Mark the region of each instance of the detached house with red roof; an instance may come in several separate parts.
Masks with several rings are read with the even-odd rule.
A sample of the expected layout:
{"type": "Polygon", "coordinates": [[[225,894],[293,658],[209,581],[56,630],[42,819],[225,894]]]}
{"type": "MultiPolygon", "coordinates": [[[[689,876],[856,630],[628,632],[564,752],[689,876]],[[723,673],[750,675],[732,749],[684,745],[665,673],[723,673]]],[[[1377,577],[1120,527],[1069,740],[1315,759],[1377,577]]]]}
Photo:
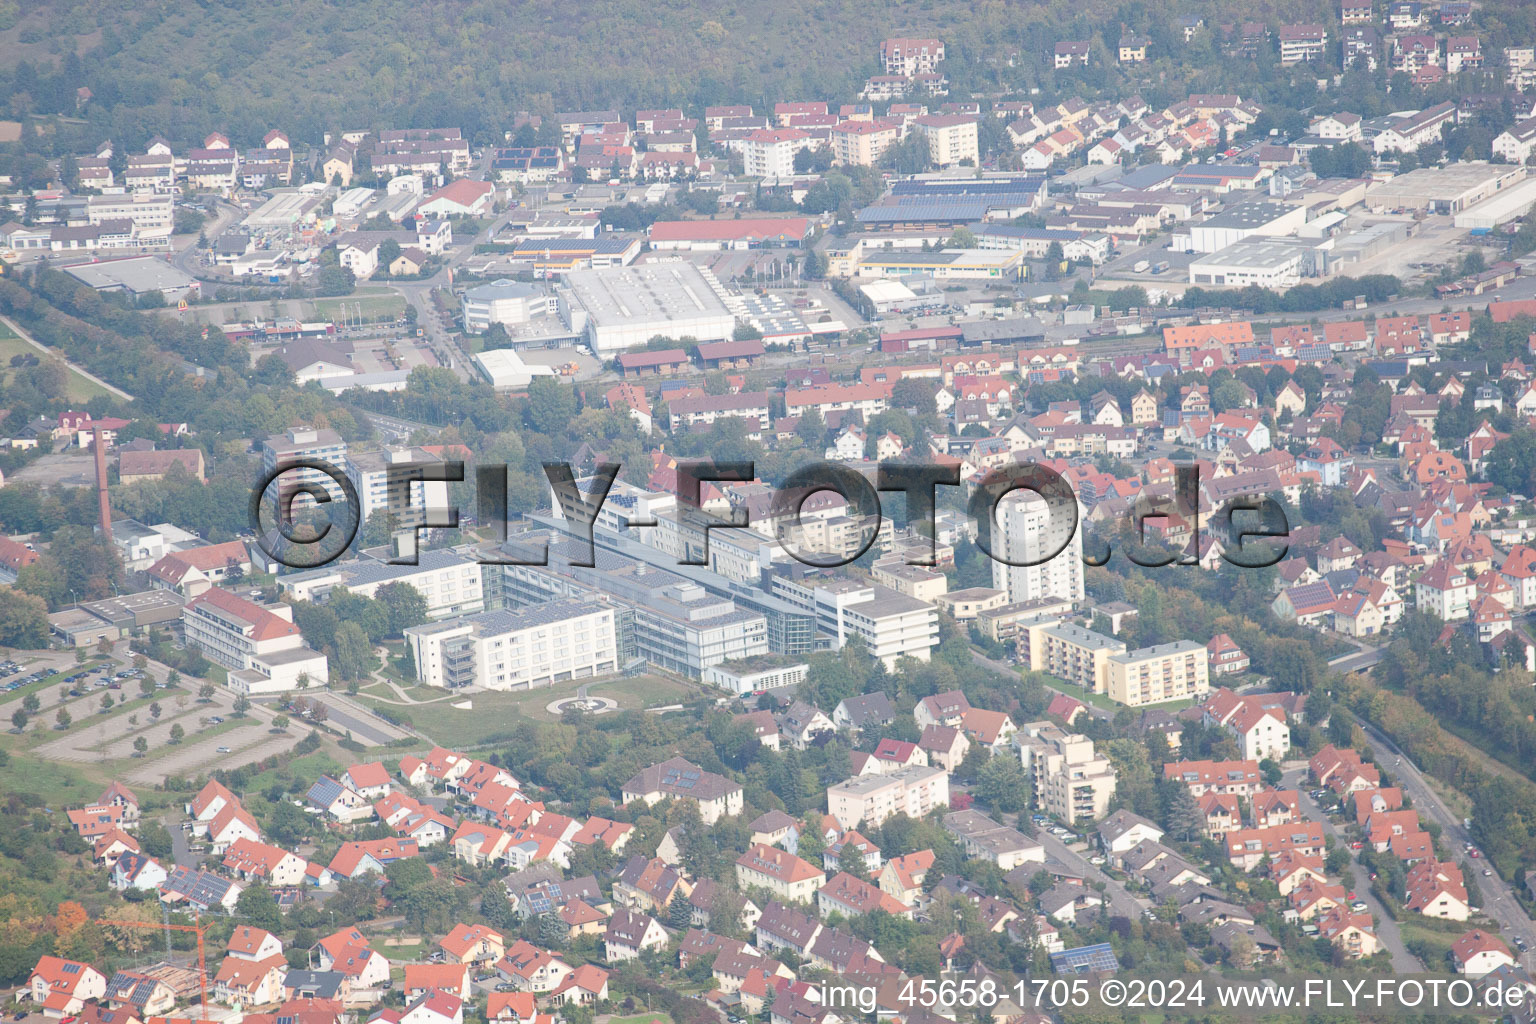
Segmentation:
{"type": "Polygon", "coordinates": [[[1295,694],[1265,694],[1240,696],[1226,688],[1221,688],[1211,695],[1203,707],[1202,717],[1207,725],[1222,728],[1236,739],[1242,760],[1258,761],[1265,758],[1281,761],[1291,745],[1286,698],[1294,705],[1295,694]]]}
{"type": "Polygon", "coordinates": [[[570,972],[550,993],[551,1001],[562,1004],[590,1006],[606,1000],[609,995],[608,984],[609,972],[591,964],[585,964],[570,972]]]}
{"type": "Polygon", "coordinates": [[[505,952],[504,938],[500,933],[484,925],[470,925],[459,923],[438,943],[439,947],[452,962],[478,968],[490,965],[501,959],[505,952]]]}
{"type": "Polygon", "coordinates": [[[57,1018],[78,1014],[87,1001],[102,998],[106,991],[107,977],[99,971],[87,964],[51,956],[42,956],[28,979],[25,995],[41,1007],[45,1016],[57,1018]]]}
{"type": "Polygon", "coordinates": [[[388,839],[361,841],[350,841],[343,844],[328,866],[333,875],[342,878],[357,878],[372,872],[382,876],[386,867],[395,861],[419,855],[418,845],[413,840],[388,839]]]}
{"type": "Polygon", "coordinates": [[[1515,958],[1501,939],[1495,934],[1477,928],[1461,936],[1452,946],[1451,957],[1457,972],[1468,976],[1480,977],[1502,967],[1512,967],[1516,965],[1515,958]]]}
{"type": "Polygon", "coordinates": [[[470,967],[461,963],[440,964],[406,964],[404,968],[403,991],[407,1000],[412,1000],[429,991],[435,990],[450,994],[458,998],[469,998],[472,993],[470,967]]]}
{"type": "Polygon", "coordinates": [[[496,973],[506,980],[516,991],[538,993],[554,992],[572,973],[572,967],[560,959],[522,939],[513,943],[495,966],[496,973]]]}
{"type": "Polygon", "coordinates": [[[390,979],[390,962],[383,955],[372,949],[366,936],[353,927],[342,929],[321,939],[311,950],[320,970],[338,972],[349,978],[353,993],[358,994],[365,990],[386,986],[390,979]]]}
{"type": "Polygon", "coordinates": [[[465,1000],[445,992],[433,990],[423,993],[411,1002],[401,1015],[399,1024],[463,1024],[465,1000]]]}
{"type": "Polygon", "coordinates": [[[288,850],[253,839],[242,837],[233,842],[226,852],[223,862],[224,869],[241,880],[262,881],[274,887],[290,887],[304,884],[309,864],[304,859],[288,850]]]}

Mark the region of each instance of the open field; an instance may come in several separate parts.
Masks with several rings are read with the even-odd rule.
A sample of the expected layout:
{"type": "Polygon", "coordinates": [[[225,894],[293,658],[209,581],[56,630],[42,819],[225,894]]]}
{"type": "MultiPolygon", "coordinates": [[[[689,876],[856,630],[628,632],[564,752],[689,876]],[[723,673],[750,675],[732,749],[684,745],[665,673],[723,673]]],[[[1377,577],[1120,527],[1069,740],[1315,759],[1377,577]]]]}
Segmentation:
{"type": "Polygon", "coordinates": [[[367,321],[398,317],[404,313],[406,303],[404,298],[391,292],[377,295],[357,294],[348,297],[311,300],[302,304],[308,320],[339,320],[343,318],[343,306],[346,317],[355,318],[360,310],[362,318],[367,321]]]}
{"type": "MultiPolygon", "coordinates": [[[[13,357],[21,355],[43,356],[36,347],[26,342],[6,322],[0,321],[0,380],[8,380],[11,372],[10,364],[13,357]]],[[[83,403],[94,396],[110,394],[107,390],[81,374],[71,366],[68,370],[68,396],[71,401],[83,403]]]]}
{"type": "MultiPolygon", "coordinates": [[[[614,699],[624,710],[665,706],[693,699],[703,692],[697,685],[658,676],[647,675],[636,677],[615,677],[594,682],[583,680],[568,681],[555,686],[515,692],[477,692],[460,697],[473,703],[472,709],[452,708],[453,700],[405,705],[375,696],[388,688],[380,687],[361,693],[354,699],[400,720],[408,719],[413,728],[437,742],[461,748],[485,743],[513,728],[520,720],[555,721],[545,706],[555,700],[574,695],[585,685],[591,695],[614,699]]],[[[428,687],[411,687],[406,692],[415,699],[443,698],[443,692],[428,687]]]]}

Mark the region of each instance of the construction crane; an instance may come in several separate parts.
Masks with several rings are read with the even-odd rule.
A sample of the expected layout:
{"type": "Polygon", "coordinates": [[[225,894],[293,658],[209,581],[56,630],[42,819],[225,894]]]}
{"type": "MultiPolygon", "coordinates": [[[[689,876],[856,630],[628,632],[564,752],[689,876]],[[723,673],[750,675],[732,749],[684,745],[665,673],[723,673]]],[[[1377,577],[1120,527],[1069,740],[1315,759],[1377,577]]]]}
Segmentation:
{"type": "Polygon", "coordinates": [[[170,922],[166,912],[167,921],[159,922],[115,921],[111,925],[131,928],[162,929],[167,932],[166,938],[169,945],[169,931],[189,932],[196,935],[197,943],[198,969],[200,1004],[200,1020],[207,1020],[207,983],[204,942],[205,929],[200,925],[200,915],[194,911],[194,925],[175,924],[170,922]]]}

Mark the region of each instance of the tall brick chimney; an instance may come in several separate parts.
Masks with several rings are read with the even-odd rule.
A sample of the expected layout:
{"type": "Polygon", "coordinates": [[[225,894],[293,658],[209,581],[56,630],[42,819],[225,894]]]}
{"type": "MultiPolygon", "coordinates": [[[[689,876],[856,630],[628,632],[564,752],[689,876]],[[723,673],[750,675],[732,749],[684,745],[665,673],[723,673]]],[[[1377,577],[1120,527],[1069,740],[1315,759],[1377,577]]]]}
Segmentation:
{"type": "Polygon", "coordinates": [[[111,513],[109,499],[105,445],[101,428],[98,424],[93,426],[93,448],[98,496],[101,535],[109,545],[113,539],[111,523],[111,513]]]}

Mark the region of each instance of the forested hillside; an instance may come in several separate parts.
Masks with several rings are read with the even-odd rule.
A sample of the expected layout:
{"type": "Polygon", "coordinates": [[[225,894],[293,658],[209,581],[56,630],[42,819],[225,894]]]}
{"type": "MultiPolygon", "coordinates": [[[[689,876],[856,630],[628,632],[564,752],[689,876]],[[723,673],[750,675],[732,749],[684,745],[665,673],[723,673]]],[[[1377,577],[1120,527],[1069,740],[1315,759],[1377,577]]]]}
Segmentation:
{"type": "MultiPolygon", "coordinates": [[[[297,140],[316,141],[326,128],[441,124],[460,126],[484,139],[507,126],[516,110],[680,106],[802,98],[852,99],[866,76],[877,71],[878,41],[889,34],[939,35],[946,40],[953,95],[1069,91],[1086,95],[1128,84],[1145,90],[1315,88],[1304,72],[1223,59],[1213,36],[1224,24],[1253,18],[1336,22],[1335,5],[1325,0],[1147,3],[1140,0],[988,0],[967,4],[873,0],[582,0],[330,0],[326,3],[150,0],[125,5],[98,0],[0,1],[0,103],[9,113],[75,114],[79,86],[92,93],[79,113],[98,131],[131,146],[158,132],[182,147],[218,128],[245,146],[280,125],[297,140]],[[1154,59],[1127,84],[1112,57],[1061,81],[1048,69],[1050,48],[1060,39],[1117,40],[1122,27],[1150,36],[1154,59]],[[1211,31],[1187,45],[1178,26],[1182,14],[1203,16],[1211,31]]],[[[1532,38],[1532,6],[1516,0],[1490,0],[1479,13],[1486,39],[1532,38]]]]}

